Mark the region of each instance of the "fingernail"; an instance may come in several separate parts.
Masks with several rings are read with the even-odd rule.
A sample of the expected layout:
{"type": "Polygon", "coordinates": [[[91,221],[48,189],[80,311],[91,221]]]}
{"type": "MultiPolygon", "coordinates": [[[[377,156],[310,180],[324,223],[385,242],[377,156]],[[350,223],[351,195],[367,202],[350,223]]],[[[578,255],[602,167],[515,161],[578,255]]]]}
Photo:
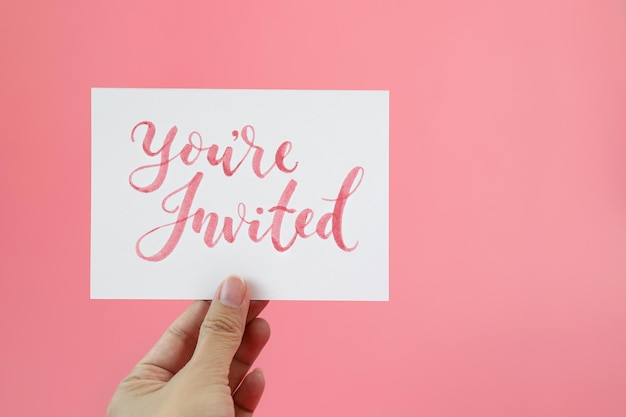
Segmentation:
{"type": "Polygon", "coordinates": [[[235,277],[228,277],[222,284],[219,296],[219,300],[224,304],[229,306],[236,307],[242,304],[244,297],[246,288],[245,284],[241,278],[235,277]]]}

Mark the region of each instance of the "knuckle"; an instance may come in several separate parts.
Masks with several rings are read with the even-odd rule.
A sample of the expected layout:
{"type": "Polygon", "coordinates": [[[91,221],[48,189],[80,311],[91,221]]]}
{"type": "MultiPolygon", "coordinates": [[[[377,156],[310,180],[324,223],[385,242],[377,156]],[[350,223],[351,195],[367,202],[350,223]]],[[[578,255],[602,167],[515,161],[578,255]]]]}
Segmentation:
{"type": "Polygon", "coordinates": [[[209,333],[225,335],[231,335],[239,337],[242,332],[241,325],[238,319],[234,318],[224,315],[217,315],[212,317],[208,317],[204,320],[202,324],[201,331],[205,333],[209,333]]]}
{"type": "Polygon", "coordinates": [[[168,327],[167,332],[174,338],[179,340],[186,346],[195,346],[198,337],[197,332],[195,335],[192,333],[179,326],[171,325],[173,326],[168,327]]]}
{"type": "Polygon", "coordinates": [[[183,340],[183,341],[190,337],[190,336],[189,332],[188,332],[179,326],[173,325],[171,325],[167,330],[170,335],[177,339],[183,340]]]}

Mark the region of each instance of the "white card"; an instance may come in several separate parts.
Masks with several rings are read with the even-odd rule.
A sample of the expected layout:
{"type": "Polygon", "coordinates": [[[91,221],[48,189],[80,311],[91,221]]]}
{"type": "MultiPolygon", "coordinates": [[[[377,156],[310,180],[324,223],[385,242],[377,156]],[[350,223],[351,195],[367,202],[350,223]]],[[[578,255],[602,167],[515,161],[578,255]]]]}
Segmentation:
{"type": "Polygon", "coordinates": [[[249,282],[252,299],[313,300],[388,300],[388,159],[388,91],[134,89],[92,89],[92,99],[91,298],[211,299],[220,281],[228,275],[239,275],[249,282]]]}

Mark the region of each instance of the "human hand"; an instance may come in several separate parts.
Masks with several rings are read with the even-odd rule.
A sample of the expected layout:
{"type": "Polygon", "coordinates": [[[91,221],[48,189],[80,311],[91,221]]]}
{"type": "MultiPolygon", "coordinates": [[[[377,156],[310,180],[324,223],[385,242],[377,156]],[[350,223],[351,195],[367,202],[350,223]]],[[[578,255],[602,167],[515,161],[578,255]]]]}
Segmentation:
{"type": "Polygon", "coordinates": [[[196,301],[172,324],[155,345],[120,384],[109,405],[107,412],[107,417],[251,417],[260,399],[265,385],[263,373],[258,369],[248,373],[249,369],[270,337],[269,323],[257,316],[267,306],[267,301],[250,301],[247,284],[239,278],[229,277],[219,287],[213,301],[196,301]]]}

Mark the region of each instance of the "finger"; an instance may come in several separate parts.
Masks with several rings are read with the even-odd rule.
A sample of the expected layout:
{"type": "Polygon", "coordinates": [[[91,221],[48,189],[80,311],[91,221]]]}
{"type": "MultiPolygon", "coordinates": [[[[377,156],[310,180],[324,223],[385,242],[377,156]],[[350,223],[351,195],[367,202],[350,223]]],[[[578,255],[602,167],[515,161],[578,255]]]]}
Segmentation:
{"type": "Polygon", "coordinates": [[[200,327],[197,345],[191,360],[194,364],[192,368],[197,370],[201,378],[207,383],[221,384],[228,380],[228,375],[231,362],[241,343],[243,335],[250,302],[247,284],[239,277],[230,277],[222,282],[210,307],[200,327]]]}
{"type": "Polygon", "coordinates": [[[269,301],[267,300],[252,300],[254,301],[250,301],[250,306],[248,311],[247,320],[248,324],[250,322],[260,314],[265,308],[268,305],[269,301]]]}
{"type": "Polygon", "coordinates": [[[154,346],[137,365],[132,375],[141,379],[154,379],[167,382],[187,363],[192,356],[197,342],[199,329],[208,310],[210,302],[202,301],[195,301],[171,324],[154,346]]]}
{"type": "Polygon", "coordinates": [[[229,378],[229,384],[231,388],[231,392],[234,392],[248,372],[254,362],[270,338],[270,329],[269,325],[264,319],[256,318],[247,325],[241,344],[233,359],[230,369],[229,378]]]}
{"type": "MultiPolygon", "coordinates": [[[[157,380],[165,382],[169,381],[191,358],[196,346],[200,327],[210,305],[211,301],[194,301],[168,328],[158,341],[137,365],[128,377],[133,378],[157,380]]],[[[267,305],[269,301],[251,301],[247,317],[247,322],[253,321],[267,305]]]]}
{"type": "Polygon", "coordinates": [[[254,411],[257,407],[263,393],[265,385],[265,381],[263,373],[260,369],[256,369],[246,376],[237,390],[234,395],[233,398],[235,406],[235,417],[248,417],[252,416],[254,411]]]}

